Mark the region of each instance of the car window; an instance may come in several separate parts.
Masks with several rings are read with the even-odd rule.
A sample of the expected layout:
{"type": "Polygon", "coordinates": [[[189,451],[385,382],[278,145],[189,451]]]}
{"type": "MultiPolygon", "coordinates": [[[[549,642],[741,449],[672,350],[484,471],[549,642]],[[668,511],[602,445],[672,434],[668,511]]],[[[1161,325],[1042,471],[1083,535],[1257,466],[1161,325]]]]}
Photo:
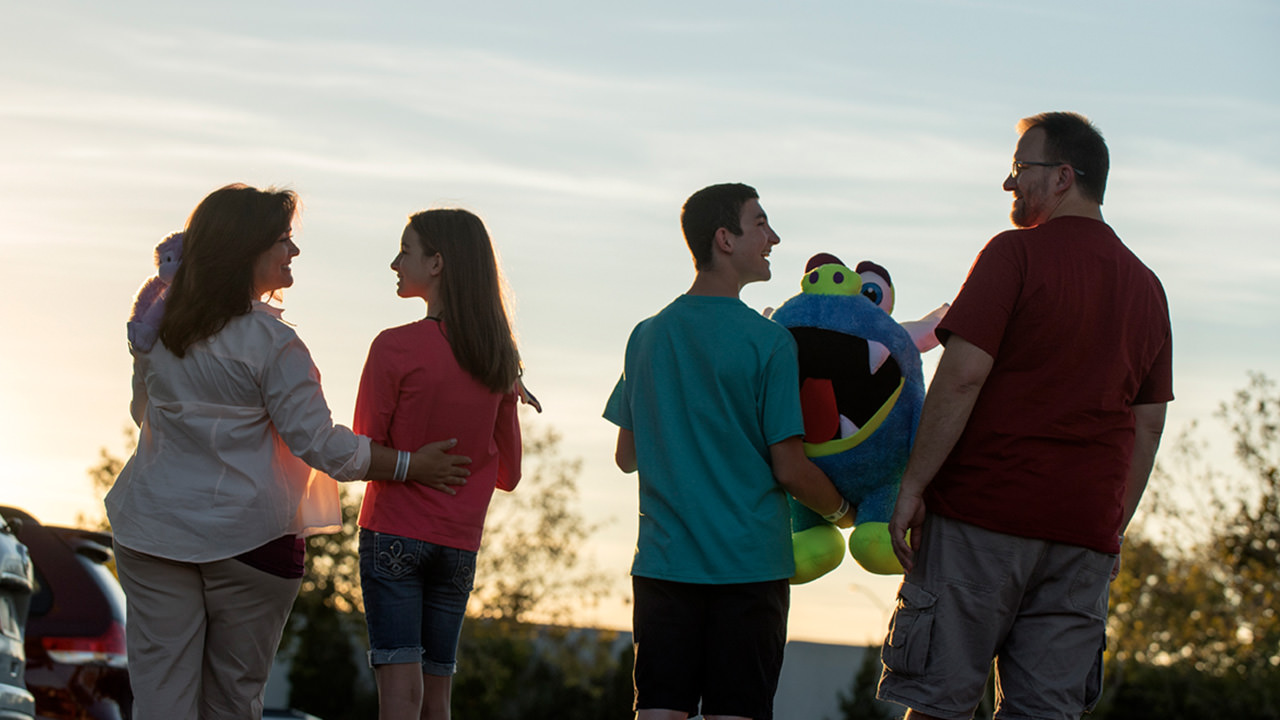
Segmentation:
{"type": "Polygon", "coordinates": [[[103,592],[111,606],[113,617],[119,621],[123,621],[125,617],[126,600],[123,590],[115,576],[105,565],[77,552],[76,557],[94,579],[103,592]]]}
{"type": "Polygon", "coordinates": [[[43,617],[51,610],[53,602],[52,593],[38,565],[33,564],[34,590],[29,611],[30,617],[43,617]]]}

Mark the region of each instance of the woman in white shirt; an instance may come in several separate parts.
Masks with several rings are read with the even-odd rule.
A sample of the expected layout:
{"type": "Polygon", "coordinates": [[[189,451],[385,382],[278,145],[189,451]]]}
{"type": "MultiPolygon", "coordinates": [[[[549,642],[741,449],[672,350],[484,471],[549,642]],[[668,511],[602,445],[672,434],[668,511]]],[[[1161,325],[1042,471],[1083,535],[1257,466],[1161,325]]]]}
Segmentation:
{"type": "Polygon", "coordinates": [[[276,309],[261,302],[293,284],[290,262],[299,252],[290,233],[298,202],[293,192],[236,184],[212,192],[192,213],[185,230],[183,258],[169,292],[157,343],[150,351],[134,348],[134,389],[140,434],[137,448],[105,500],[114,535],[119,574],[129,602],[126,633],[135,718],[260,718],[263,688],[286,620],[301,583],[304,536],[340,528],[336,480],[415,481],[453,495],[452,486],[465,482],[467,458],[444,453],[454,441],[433,442],[416,453],[399,453],[333,423],[310,352],[276,309]]]}

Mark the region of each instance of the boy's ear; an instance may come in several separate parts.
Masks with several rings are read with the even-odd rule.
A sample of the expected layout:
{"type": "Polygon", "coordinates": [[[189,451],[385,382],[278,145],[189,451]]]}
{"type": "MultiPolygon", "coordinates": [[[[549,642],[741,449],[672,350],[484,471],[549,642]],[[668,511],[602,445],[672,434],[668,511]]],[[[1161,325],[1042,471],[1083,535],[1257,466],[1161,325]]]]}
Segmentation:
{"type": "Polygon", "coordinates": [[[718,249],[719,251],[727,254],[731,254],[733,249],[733,240],[735,236],[726,228],[722,227],[717,229],[713,241],[714,248],[718,249]]]}

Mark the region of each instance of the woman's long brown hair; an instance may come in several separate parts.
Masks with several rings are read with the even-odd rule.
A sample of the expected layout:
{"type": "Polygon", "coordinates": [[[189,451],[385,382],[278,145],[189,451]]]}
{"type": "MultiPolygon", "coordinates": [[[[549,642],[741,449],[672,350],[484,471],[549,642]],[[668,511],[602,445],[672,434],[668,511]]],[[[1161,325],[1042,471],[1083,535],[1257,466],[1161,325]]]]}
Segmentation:
{"type": "Polygon", "coordinates": [[[188,220],[184,235],[182,260],[169,290],[159,332],[160,341],[175,355],[182,358],[190,346],[217,333],[234,317],[251,312],[253,298],[253,273],[255,261],[289,229],[297,208],[297,195],[291,191],[272,188],[262,190],[236,183],[214,191],[197,206],[188,220]]]}

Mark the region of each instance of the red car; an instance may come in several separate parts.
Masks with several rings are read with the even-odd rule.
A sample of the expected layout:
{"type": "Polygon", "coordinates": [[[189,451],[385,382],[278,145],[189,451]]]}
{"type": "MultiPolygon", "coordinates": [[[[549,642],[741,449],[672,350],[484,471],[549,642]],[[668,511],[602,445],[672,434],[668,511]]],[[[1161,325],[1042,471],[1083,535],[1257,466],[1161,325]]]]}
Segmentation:
{"type": "Polygon", "coordinates": [[[71,528],[43,525],[22,510],[0,506],[0,515],[21,520],[18,538],[27,547],[34,567],[35,583],[26,630],[26,683],[35,700],[37,718],[52,720],[129,720],[132,701],[127,668],[124,624],[126,599],[113,571],[114,558],[109,534],[71,528]]]}

